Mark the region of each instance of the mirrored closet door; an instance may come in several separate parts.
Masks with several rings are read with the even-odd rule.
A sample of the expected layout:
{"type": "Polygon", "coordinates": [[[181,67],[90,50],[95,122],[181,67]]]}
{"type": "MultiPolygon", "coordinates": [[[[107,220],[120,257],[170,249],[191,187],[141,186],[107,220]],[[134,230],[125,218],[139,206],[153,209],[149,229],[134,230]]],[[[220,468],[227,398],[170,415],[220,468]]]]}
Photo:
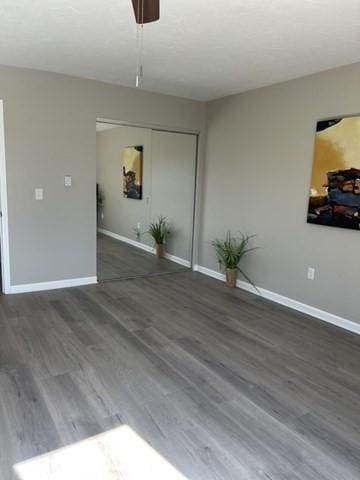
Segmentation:
{"type": "Polygon", "coordinates": [[[98,277],[99,281],[169,273],[191,267],[193,230],[197,142],[197,135],[156,130],[97,122],[97,232],[98,237],[97,262],[98,277]]]}

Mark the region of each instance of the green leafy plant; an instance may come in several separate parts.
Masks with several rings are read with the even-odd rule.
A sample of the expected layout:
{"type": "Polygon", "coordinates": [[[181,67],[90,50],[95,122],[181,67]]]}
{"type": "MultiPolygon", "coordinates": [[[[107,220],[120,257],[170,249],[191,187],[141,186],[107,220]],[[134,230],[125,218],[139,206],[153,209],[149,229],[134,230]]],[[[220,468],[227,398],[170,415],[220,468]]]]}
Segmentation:
{"type": "Polygon", "coordinates": [[[244,271],[239,267],[239,263],[246,254],[258,248],[259,247],[250,247],[249,244],[254,235],[246,235],[241,233],[239,237],[232,236],[231,231],[228,230],[224,239],[213,239],[212,246],[214,247],[216,256],[220,266],[227,269],[238,269],[240,272],[249,283],[256,288],[254,284],[244,271]]]}
{"type": "Polygon", "coordinates": [[[171,234],[171,228],[165,216],[160,215],[157,220],[151,223],[149,227],[148,233],[152,236],[156,244],[165,244],[168,238],[171,234]]]}

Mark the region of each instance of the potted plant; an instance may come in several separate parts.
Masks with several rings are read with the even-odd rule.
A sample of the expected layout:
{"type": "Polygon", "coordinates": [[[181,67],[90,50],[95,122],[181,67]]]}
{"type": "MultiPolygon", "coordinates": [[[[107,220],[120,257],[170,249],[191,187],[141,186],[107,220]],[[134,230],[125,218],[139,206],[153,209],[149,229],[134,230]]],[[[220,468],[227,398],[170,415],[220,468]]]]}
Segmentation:
{"type": "Polygon", "coordinates": [[[243,275],[248,282],[256,288],[254,284],[239,266],[240,262],[244,256],[251,251],[256,249],[259,247],[249,247],[249,242],[255,235],[246,235],[241,233],[239,237],[235,237],[231,235],[230,229],[226,234],[225,239],[215,239],[212,243],[215,250],[215,253],[220,266],[225,269],[226,281],[226,285],[233,288],[236,287],[237,276],[238,270],[243,275]]]}
{"type": "Polygon", "coordinates": [[[149,227],[148,233],[152,236],[155,242],[156,253],[159,259],[160,258],[164,257],[165,253],[165,244],[167,240],[171,233],[170,225],[167,221],[166,217],[160,215],[157,220],[151,223],[149,227]]]}

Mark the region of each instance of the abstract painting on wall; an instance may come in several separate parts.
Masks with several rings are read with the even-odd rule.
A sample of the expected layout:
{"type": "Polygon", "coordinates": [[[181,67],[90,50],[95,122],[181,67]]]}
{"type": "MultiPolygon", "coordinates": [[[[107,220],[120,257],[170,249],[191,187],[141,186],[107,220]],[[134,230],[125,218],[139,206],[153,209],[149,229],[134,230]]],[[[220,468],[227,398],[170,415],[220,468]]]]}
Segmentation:
{"type": "Polygon", "coordinates": [[[308,223],[360,230],[360,116],[335,118],[318,122],[315,137],[314,156],[308,210],[308,223]]]}
{"type": "Polygon", "coordinates": [[[143,146],[131,146],[123,148],[123,195],[125,198],[142,200],[142,181],[143,159],[143,146]]]}

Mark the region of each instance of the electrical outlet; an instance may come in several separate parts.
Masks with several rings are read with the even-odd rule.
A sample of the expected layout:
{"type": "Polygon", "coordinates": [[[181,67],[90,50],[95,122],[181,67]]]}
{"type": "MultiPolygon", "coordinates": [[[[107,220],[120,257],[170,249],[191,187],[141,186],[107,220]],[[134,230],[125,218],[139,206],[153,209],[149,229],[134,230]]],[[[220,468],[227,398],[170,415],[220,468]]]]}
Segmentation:
{"type": "Polygon", "coordinates": [[[141,227],[141,225],[139,221],[137,224],[137,230],[140,231],[141,227]]]}
{"type": "Polygon", "coordinates": [[[308,267],[307,276],[308,280],[314,280],[315,276],[315,268],[311,267],[308,267]]]}
{"type": "Polygon", "coordinates": [[[64,178],[64,186],[67,187],[71,187],[72,185],[72,176],[70,175],[65,175],[64,178]]]}

